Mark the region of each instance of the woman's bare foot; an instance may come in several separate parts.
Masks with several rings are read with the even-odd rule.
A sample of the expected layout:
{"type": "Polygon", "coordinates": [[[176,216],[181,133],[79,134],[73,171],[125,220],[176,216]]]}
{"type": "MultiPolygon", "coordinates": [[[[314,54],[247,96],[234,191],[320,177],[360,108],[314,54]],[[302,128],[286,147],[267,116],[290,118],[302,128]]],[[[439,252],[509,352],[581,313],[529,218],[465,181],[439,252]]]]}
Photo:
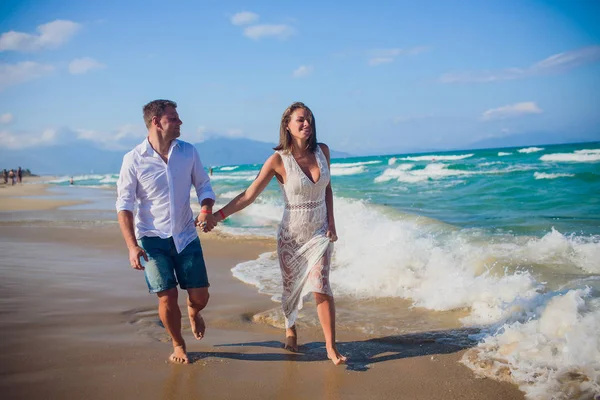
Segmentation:
{"type": "Polygon", "coordinates": [[[174,350],[172,354],[170,355],[169,360],[171,362],[178,364],[188,364],[189,362],[187,354],[184,346],[174,346],[174,350]]]}
{"type": "Polygon", "coordinates": [[[338,365],[345,364],[348,358],[340,354],[336,347],[333,348],[328,348],[327,351],[327,356],[336,366],[338,365]]]}
{"type": "Polygon", "coordinates": [[[203,318],[200,313],[198,313],[193,317],[190,316],[190,319],[191,329],[194,335],[194,336],[197,340],[201,340],[204,336],[206,330],[206,326],[204,321],[203,318]]]}
{"type": "Polygon", "coordinates": [[[297,338],[297,334],[295,326],[290,327],[292,328],[287,328],[286,331],[286,341],[285,339],[284,349],[294,352],[298,352],[297,338]]]}

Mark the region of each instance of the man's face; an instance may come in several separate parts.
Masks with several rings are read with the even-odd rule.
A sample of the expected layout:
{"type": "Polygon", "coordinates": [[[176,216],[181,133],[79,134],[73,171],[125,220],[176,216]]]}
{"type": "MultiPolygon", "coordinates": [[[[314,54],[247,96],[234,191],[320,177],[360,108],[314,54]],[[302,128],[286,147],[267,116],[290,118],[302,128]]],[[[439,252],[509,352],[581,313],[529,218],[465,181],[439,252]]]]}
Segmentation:
{"type": "Polygon", "coordinates": [[[180,126],[182,125],[182,121],[179,118],[179,116],[175,108],[171,107],[167,107],[164,114],[162,116],[159,121],[159,124],[162,130],[163,137],[168,140],[172,140],[178,138],[180,135],[180,126]]]}

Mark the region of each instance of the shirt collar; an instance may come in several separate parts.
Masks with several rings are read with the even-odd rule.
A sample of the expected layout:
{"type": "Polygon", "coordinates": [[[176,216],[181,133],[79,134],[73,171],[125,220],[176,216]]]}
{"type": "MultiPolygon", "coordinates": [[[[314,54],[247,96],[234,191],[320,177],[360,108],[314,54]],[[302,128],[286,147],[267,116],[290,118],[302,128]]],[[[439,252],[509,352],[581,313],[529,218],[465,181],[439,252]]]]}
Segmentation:
{"type": "MultiPolygon", "coordinates": [[[[144,154],[151,155],[153,154],[154,150],[151,145],[149,141],[148,137],[146,137],[143,142],[139,145],[141,150],[141,154],[144,155],[144,154]]],[[[171,148],[180,146],[180,142],[178,139],[174,139],[172,143],[171,144],[171,148]]]]}

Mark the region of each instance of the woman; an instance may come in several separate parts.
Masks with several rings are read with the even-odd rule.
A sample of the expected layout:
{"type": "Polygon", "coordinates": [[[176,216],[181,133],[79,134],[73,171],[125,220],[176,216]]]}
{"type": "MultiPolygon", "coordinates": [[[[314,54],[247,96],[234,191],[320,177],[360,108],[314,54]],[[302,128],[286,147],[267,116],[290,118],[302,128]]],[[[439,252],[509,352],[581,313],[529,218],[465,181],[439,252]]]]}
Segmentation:
{"type": "Polygon", "coordinates": [[[296,353],[298,349],[295,322],[298,311],[302,306],[304,296],[313,291],[317,307],[318,316],[324,333],[328,358],[337,366],[347,360],[337,349],[335,341],[335,305],[329,282],[330,261],[334,243],[337,239],[333,209],[333,197],[330,181],[330,155],[328,146],[317,142],[314,116],[309,108],[302,103],[296,102],[287,108],[283,114],[280,126],[280,140],[275,153],[267,159],[257,177],[249,187],[214,215],[218,222],[251,204],[266,187],[273,177],[277,178],[284,197],[285,207],[277,238],[277,249],[283,281],[282,305],[285,317],[286,333],[285,348],[296,353]]]}

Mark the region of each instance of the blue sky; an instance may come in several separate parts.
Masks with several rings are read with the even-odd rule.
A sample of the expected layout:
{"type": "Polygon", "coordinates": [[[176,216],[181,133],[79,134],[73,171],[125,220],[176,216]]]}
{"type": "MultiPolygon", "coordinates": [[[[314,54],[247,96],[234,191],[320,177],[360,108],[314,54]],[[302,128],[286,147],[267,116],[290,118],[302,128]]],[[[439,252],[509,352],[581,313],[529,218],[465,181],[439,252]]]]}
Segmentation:
{"type": "Polygon", "coordinates": [[[573,138],[600,139],[600,1],[409,1],[335,2],[141,1],[49,1],[4,0],[0,7],[0,147],[46,146],[77,140],[89,140],[104,148],[124,149],[142,140],[145,134],[141,106],[156,97],[177,100],[183,124],[182,139],[195,142],[214,136],[243,137],[276,143],[281,112],[293,101],[304,101],[315,113],[319,139],[337,150],[358,154],[387,153],[431,148],[442,149],[466,148],[481,140],[543,131],[569,139],[573,138]]]}

